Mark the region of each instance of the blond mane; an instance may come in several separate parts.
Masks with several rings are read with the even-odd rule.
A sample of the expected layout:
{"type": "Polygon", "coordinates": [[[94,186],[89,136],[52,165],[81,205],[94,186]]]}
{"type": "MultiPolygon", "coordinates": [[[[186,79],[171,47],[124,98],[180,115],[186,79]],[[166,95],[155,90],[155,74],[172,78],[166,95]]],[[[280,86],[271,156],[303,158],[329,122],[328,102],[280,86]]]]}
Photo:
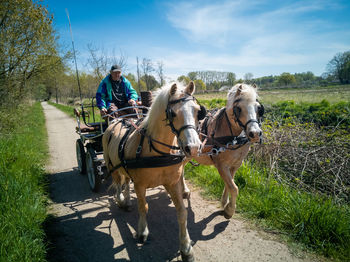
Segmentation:
{"type": "Polygon", "coordinates": [[[232,104],[234,100],[240,99],[245,100],[248,102],[254,102],[258,99],[257,88],[257,87],[243,83],[239,83],[232,87],[228,93],[227,98],[227,104],[232,104]],[[239,95],[237,97],[236,95],[237,91],[241,86],[241,90],[239,95]]]}
{"type": "MultiPolygon", "coordinates": [[[[171,86],[175,83],[170,83],[158,89],[154,92],[153,93],[153,101],[151,106],[141,126],[148,129],[148,132],[152,134],[153,133],[153,129],[157,128],[159,125],[158,120],[160,113],[163,117],[164,115],[163,119],[165,119],[165,112],[166,109],[168,104],[170,94],[170,90],[171,86]]],[[[174,99],[182,97],[184,94],[184,90],[186,86],[179,82],[176,82],[177,88],[176,93],[172,96],[174,99]]]]}

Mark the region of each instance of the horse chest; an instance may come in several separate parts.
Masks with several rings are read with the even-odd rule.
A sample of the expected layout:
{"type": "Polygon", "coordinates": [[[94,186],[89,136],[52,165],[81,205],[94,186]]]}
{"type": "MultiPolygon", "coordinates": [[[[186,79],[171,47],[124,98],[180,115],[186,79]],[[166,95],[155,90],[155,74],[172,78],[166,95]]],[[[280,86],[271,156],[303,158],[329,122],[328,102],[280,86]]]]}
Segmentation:
{"type": "Polygon", "coordinates": [[[241,148],[236,150],[226,150],[225,152],[221,153],[217,156],[213,157],[214,162],[218,162],[222,164],[224,164],[228,166],[234,166],[241,165],[242,162],[246,157],[248,153],[250,148],[249,145],[246,145],[241,148]]]}
{"type": "Polygon", "coordinates": [[[139,169],[129,170],[129,174],[135,184],[142,184],[146,188],[151,188],[156,187],[160,185],[173,185],[177,183],[181,176],[183,168],[183,166],[176,165],[165,168],[155,168],[139,169]]]}

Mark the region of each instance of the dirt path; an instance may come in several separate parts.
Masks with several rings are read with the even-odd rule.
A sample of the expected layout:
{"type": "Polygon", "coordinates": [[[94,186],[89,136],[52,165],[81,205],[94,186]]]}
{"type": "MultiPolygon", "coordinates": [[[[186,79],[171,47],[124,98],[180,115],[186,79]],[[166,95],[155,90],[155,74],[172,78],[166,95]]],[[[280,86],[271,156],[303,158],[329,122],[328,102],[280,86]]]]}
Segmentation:
{"type": "MultiPolygon", "coordinates": [[[[181,261],[178,251],[178,228],[175,209],[164,189],[160,187],[147,191],[147,199],[149,206],[148,220],[150,233],[149,240],[145,245],[138,244],[134,237],[137,227],[137,204],[134,192],[132,196],[133,207],[130,213],[120,210],[113,201],[112,191],[107,193],[108,181],[98,194],[90,191],[86,176],[78,175],[75,153],[75,140],[79,137],[74,133],[76,122],[60,111],[46,103],[42,103],[45,112],[51,158],[47,169],[50,174],[50,194],[52,201],[50,212],[55,216],[48,224],[47,228],[51,249],[48,255],[48,261],[181,261]]],[[[252,230],[250,226],[239,217],[227,220],[222,216],[217,202],[203,200],[197,190],[192,189],[191,201],[185,201],[188,208],[188,228],[190,236],[194,243],[195,261],[314,261],[302,255],[293,255],[285,245],[273,240],[274,236],[263,232],[252,230]]]]}

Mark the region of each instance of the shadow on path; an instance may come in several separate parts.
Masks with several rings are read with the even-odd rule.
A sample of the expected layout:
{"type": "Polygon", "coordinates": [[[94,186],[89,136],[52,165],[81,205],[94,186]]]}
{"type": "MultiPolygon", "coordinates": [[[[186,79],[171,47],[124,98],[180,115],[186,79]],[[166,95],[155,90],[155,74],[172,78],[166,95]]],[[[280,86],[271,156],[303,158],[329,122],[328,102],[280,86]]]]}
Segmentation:
{"type": "MultiPolygon", "coordinates": [[[[150,234],[149,239],[145,244],[140,244],[136,239],[137,221],[138,223],[137,199],[132,191],[132,208],[129,213],[117,207],[111,192],[106,193],[111,181],[106,182],[101,189],[101,193],[94,193],[90,191],[86,176],[79,175],[77,170],[69,170],[50,175],[50,193],[52,201],[63,205],[58,216],[51,216],[46,223],[46,228],[49,244],[48,261],[151,261],[168,261],[177,260],[179,256],[178,250],[179,246],[177,217],[175,208],[165,190],[161,187],[148,191],[146,199],[149,205],[149,212],[147,217],[150,234]]],[[[193,242],[210,240],[214,238],[226,228],[228,221],[218,223],[210,234],[204,235],[203,232],[209,223],[222,212],[216,212],[196,223],[195,214],[191,207],[192,202],[188,201],[188,230],[193,242]]]]}

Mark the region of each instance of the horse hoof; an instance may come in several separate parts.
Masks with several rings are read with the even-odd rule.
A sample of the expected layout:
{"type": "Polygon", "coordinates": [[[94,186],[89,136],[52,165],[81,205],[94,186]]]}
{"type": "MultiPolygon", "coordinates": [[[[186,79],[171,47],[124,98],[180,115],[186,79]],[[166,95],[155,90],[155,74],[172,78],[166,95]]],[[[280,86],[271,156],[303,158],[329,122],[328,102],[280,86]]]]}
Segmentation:
{"type": "Polygon", "coordinates": [[[188,199],[189,201],[191,193],[190,191],[186,192],[183,192],[183,199],[188,199]]]}
{"type": "Polygon", "coordinates": [[[138,239],[140,243],[144,244],[147,240],[148,236],[146,235],[142,235],[138,236],[138,239]]]}
{"type": "Polygon", "coordinates": [[[223,211],[223,214],[226,219],[230,219],[233,215],[234,212],[229,214],[225,208],[223,211]]]}
{"type": "Polygon", "coordinates": [[[188,253],[190,254],[184,254],[183,252],[179,252],[181,253],[181,257],[183,262],[192,262],[196,261],[194,260],[194,256],[192,252],[188,253]]]}
{"type": "Polygon", "coordinates": [[[233,215],[230,215],[225,212],[224,211],[224,216],[226,219],[230,219],[233,215]]]}

